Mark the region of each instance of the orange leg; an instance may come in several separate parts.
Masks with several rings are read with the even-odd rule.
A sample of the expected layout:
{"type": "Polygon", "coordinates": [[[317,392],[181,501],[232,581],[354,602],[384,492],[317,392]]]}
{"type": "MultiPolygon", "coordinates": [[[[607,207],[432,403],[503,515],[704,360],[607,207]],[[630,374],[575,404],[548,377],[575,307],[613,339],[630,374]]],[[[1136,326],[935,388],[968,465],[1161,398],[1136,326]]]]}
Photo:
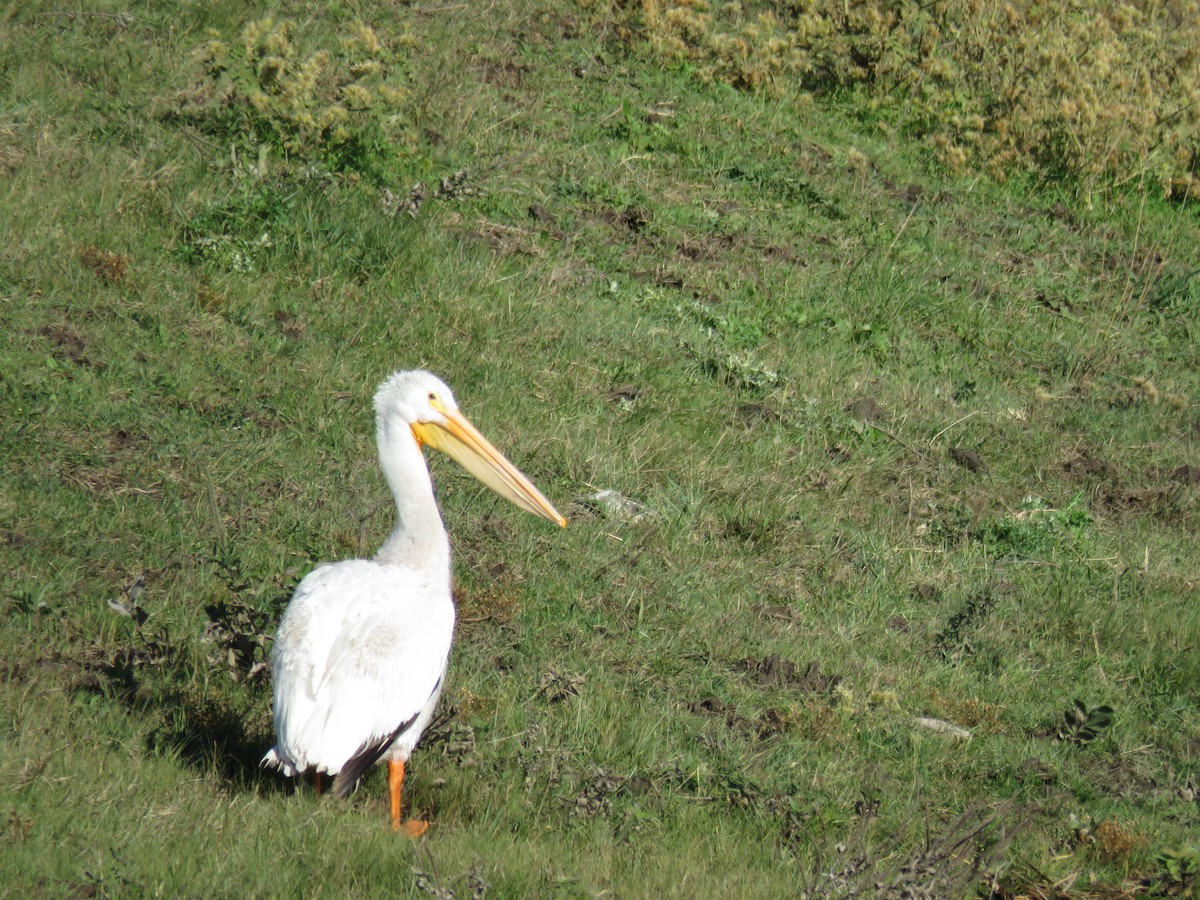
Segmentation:
{"type": "Polygon", "coordinates": [[[316,796],[318,797],[322,796],[324,786],[323,781],[323,774],[319,771],[314,771],[313,775],[314,781],[313,780],[316,796]]]}
{"type": "Polygon", "coordinates": [[[389,760],[388,765],[392,828],[396,831],[401,831],[411,838],[419,837],[428,829],[428,822],[417,820],[401,821],[401,796],[404,777],[405,763],[401,761],[389,760]]]}

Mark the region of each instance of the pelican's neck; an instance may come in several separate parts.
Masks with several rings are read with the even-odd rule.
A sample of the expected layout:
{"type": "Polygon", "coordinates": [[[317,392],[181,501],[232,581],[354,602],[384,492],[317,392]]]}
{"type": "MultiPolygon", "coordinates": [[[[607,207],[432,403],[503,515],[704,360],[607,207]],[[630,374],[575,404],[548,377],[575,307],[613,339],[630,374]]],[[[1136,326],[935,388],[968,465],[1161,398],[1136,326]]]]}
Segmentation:
{"type": "Polygon", "coordinates": [[[432,483],[423,453],[408,424],[399,417],[384,415],[377,420],[377,437],[381,467],[395,500],[398,521],[375,557],[378,562],[407,565],[412,568],[441,573],[449,580],[450,564],[449,542],[434,495],[432,483]]]}

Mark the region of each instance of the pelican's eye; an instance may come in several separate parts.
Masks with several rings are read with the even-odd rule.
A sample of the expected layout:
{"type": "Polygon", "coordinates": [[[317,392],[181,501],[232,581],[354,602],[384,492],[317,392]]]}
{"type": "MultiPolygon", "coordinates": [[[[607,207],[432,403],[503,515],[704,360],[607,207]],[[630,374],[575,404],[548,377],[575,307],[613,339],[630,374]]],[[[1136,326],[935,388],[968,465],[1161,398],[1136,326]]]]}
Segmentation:
{"type": "Polygon", "coordinates": [[[446,415],[449,411],[447,403],[443,398],[440,392],[436,390],[429,390],[427,394],[427,400],[429,408],[433,411],[442,415],[446,415]]]}

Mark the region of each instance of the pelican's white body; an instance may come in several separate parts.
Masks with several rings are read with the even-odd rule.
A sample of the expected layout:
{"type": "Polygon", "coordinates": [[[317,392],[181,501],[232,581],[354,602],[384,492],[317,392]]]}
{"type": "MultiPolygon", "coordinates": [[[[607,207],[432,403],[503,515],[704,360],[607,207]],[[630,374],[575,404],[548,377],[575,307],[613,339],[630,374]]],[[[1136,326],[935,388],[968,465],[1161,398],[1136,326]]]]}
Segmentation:
{"type": "Polygon", "coordinates": [[[429,399],[456,410],[449,387],[426,372],[398,373],[382,385],[375,398],[380,464],[397,503],[397,526],[373,560],[350,560],[317,568],[300,583],[282,619],[271,654],[277,743],[263,759],[291,775],[311,768],[336,775],[356,755],[384,741],[409,721],[379,759],[406,761],[433,715],[446,674],[455,616],[452,599],[449,542],[435,500],[426,462],[411,425],[430,420],[429,399]]]}
{"type": "Polygon", "coordinates": [[[414,716],[417,720],[399,735],[385,756],[405,762],[434,714],[446,671],[454,623],[448,568],[437,572],[375,561],[354,560],[321,567],[302,580],[282,620],[271,655],[274,678],[274,716],[278,743],[266,756],[289,776],[310,768],[336,775],[347,761],[364,748],[381,741],[414,716]]]}

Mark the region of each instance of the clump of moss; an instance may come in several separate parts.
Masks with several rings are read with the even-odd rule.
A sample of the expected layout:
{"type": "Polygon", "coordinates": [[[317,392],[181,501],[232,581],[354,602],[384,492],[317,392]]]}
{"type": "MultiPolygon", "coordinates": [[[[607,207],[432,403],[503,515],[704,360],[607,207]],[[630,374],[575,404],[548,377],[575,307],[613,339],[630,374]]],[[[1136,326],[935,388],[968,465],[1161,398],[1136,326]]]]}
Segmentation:
{"type": "Polygon", "coordinates": [[[333,171],[377,174],[396,150],[412,144],[408,117],[404,115],[408,95],[403,83],[401,59],[368,24],[356,22],[327,46],[289,20],[276,21],[269,17],[248,23],[235,40],[225,42],[217,32],[195,53],[203,71],[202,81],[182,102],[181,114],[207,129],[244,142],[276,147],[287,160],[325,164],[333,171]]]}
{"type": "Polygon", "coordinates": [[[1070,180],[1085,188],[1146,178],[1157,183],[1169,197],[1200,199],[1200,0],[1107,4],[1094,0],[931,0],[792,0],[719,4],[700,0],[626,0],[622,7],[625,37],[643,38],[656,53],[685,64],[700,77],[748,89],[775,89],[792,82],[811,92],[865,91],[885,124],[926,136],[941,162],[954,169],[986,171],[998,178],[1033,169],[1045,177],[1070,180]]]}

